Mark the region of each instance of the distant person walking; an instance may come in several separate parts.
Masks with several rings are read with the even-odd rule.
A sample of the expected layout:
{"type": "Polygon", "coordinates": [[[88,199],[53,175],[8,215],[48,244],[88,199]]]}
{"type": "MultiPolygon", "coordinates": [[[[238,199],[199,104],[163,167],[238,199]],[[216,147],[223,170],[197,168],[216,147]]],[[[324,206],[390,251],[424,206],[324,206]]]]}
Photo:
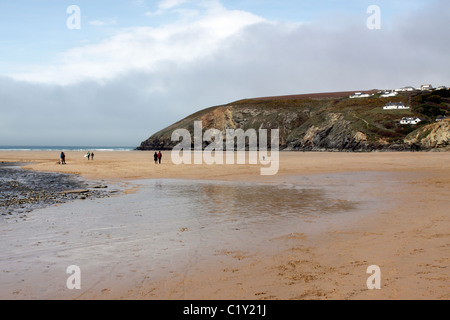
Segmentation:
{"type": "Polygon", "coordinates": [[[60,164],[62,165],[66,164],[65,159],[65,153],[63,152],[61,152],[60,157],[60,164]]]}
{"type": "Polygon", "coordinates": [[[162,153],[159,151],[157,157],[158,157],[158,161],[160,165],[161,163],[162,153]]]}
{"type": "Polygon", "coordinates": [[[91,160],[94,160],[94,152],[91,152],[91,160]]]}
{"type": "Polygon", "coordinates": [[[90,160],[90,152],[88,151],[86,155],[87,159],[90,160]]]}
{"type": "Polygon", "coordinates": [[[156,165],[158,162],[158,154],[155,150],[154,157],[154,161],[156,165]]]}

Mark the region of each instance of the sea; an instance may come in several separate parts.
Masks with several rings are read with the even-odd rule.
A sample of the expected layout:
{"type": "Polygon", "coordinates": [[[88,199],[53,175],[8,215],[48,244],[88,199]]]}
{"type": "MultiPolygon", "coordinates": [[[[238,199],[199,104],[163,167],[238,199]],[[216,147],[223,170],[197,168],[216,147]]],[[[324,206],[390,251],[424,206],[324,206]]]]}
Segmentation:
{"type": "Polygon", "coordinates": [[[0,151],[130,151],[135,150],[136,147],[126,146],[113,146],[115,147],[107,146],[0,146],[0,151]]]}

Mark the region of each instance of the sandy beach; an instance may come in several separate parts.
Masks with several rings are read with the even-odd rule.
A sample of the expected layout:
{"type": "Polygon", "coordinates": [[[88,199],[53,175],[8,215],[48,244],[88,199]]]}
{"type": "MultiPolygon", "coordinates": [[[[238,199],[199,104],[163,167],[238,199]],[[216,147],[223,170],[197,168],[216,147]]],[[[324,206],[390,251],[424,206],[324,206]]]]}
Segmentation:
{"type": "MultiPolygon", "coordinates": [[[[88,161],[82,152],[66,152],[66,165],[58,165],[58,152],[40,151],[1,151],[0,161],[34,163],[24,167],[33,170],[76,174],[86,179],[126,185],[125,193],[132,194],[140,189],[139,180],[166,179],[253,183],[274,185],[291,184],[303,184],[309,179],[319,186],[326,186],[334,190],[347,190],[351,199],[353,190],[360,192],[356,198],[365,197],[371,205],[366,207],[363,215],[354,215],[347,219],[330,218],[325,229],[311,232],[295,225],[281,226],[272,234],[266,225],[260,228],[252,227],[252,235],[264,242],[263,251],[257,244],[240,249],[234,246],[216,251],[207,262],[202,254],[190,261],[188,272],[174,272],[156,279],[133,274],[133,281],[126,281],[125,268],[119,268],[123,275],[120,282],[108,282],[108,278],[79,295],[61,297],[72,299],[248,299],[252,300],[301,299],[450,299],[450,187],[450,152],[387,153],[326,153],[280,152],[279,174],[272,176],[260,176],[261,165],[176,165],[171,162],[170,152],[163,152],[162,165],[154,165],[152,152],[125,151],[121,152],[96,152],[94,161],[88,161]],[[381,290],[369,290],[366,284],[368,278],[367,267],[378,265],[381,271],[381,290]]],[[[1,291],[2,298],[24,299],[36,297],[25,290],[1,291]]],[[[180,238],[189,245],[189,229],[177,229],[180,238]]],[[[269,196],[281,203],[284,195],[275,193],[269,196]]],[[[311,222],[311,226],[320,223],[320,219],[311,222]]]]}

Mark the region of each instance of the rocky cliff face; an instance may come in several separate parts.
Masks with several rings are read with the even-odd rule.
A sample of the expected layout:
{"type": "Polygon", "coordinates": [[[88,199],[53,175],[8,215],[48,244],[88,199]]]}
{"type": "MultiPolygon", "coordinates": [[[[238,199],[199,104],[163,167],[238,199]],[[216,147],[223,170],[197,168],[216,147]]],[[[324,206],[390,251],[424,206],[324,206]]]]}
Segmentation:
{"type": "Polygon", "coordinates": [[[304,126],[303,130],[299,130],[295,133],[289,136],[286,150],[365,150],[370,147],[367,144],[367,136],[363,133],[355,130],[351,128],[351,122],[344,119],[344,115],[340,113],[331,113],[326,115],[324,120],[318,125],[304,126]]]}
{"type": "Polygon", "coordinates": [[[415,131],[408,135],[405,139],[405,143],[412,145],[418,145],[422,149],[435,149],[437,148],[450,150],[450,120],[443,120],[443,121],[428,125],[421,128],[415,131]]]}
{"type": "MultiPolygon", "coordinates": [[[[389,102],[376,96],[365,99],[348,99],[348,96],[340,97],[314,97],[258,99],[244,100],[221,106],[209,108],[196,113],[156,133],[141,143],[137,150],[170,150],[180,142],[171,140],[172,132],[177,129],[186,129],[191,133],[193,145],[194,121],[201,121],[203,131],[214,128],[222,131],[224,137],[227,129],[241,129],[245,131],[249,129],[279,129],[280,150],[303,151],[394,151],[415,150],[447,147],[449,143],[450,129],[449,120],[434,124],[434,119],[430,118],[418,125],[412,126],[399,125],[400,118],[413,116],[424,117],[412,109],[406,110],[383,110],[383,106],[389,102]]],[[[389,100],[410,102],[412,93],[405,93],[389,100]]]]}

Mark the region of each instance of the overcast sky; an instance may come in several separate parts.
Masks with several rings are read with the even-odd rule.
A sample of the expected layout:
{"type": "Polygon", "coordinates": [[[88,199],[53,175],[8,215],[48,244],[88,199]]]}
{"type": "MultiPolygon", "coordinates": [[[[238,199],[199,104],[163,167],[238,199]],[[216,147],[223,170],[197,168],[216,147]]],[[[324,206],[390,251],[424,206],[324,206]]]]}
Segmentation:
{"type": "Polygon", "coordinates": [[[450,1],[446,0],[321,0],[317,1],[289,0],[161,0],[22,0],[12,1],[0,0],[0,145],[54,145],[137,146],[152,134],[190,114],[204,108],[246,98],[319,92],[393,88],[426,84],[450,86],[450,1]],[[375,4],[380,10],[379,20],[368,7],[375,4]],[[80,12],[72,10],[71,5],[76,5],[80,12]],[[367,27],[371,25],[380,22],[375,29],[367,27]]]}

